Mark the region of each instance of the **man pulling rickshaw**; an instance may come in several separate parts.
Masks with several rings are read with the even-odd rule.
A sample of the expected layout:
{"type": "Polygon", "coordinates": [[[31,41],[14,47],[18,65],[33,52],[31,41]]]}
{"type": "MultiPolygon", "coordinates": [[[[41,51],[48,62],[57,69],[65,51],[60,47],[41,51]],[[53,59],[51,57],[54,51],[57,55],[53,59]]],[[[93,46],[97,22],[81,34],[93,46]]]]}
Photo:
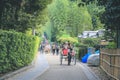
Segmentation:
{"type": "Polygon", "coordinates": [[[68,65],[72,64],[71,63],[71,59],[73,59],[74,64],[76,64],[75,52],[73,48],[73,47],[70,42],[65,42],[62,46],[61,53],[60,57],[61,55],[60,60],[61,64],[60,62],[61,65],[64,58],[68,60],[68,65]]]}

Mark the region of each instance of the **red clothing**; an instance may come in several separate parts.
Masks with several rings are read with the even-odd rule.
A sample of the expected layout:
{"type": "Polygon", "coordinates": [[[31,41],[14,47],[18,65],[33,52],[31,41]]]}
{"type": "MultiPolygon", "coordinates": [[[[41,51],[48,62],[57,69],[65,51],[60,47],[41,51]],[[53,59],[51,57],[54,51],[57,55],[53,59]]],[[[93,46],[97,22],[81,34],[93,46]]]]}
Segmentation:
{"type": "Polygon", "coordinates": [[[63,49],[62,52],[63,50],[63,55],[66,56],[68,55],[68,49],[63,49]]]}

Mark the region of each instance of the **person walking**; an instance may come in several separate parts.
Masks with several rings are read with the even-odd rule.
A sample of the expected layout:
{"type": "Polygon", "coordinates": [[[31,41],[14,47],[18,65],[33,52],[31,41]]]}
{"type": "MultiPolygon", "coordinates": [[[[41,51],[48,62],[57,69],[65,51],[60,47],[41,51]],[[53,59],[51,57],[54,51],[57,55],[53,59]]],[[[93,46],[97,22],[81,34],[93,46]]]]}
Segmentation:
{"type": "Polygon", "coordinates": [[[56,55],[59,55],[59,51],[60,47],[57,43],[56,45],[56,55]]]}
{"type": "Polygon", "coordinates": [[[43,54],[44,52],[44,45],[42,41],[40,44],[40,53],[43,54]]]}
{"type": "Polygon", "coordinates": [[[54,42],[52,46],[52,50],[53,56],[55,53],[56,46],[54,42]]]}
{"type": "Polygon", "coordinates": [[[72,56],[72,50],[73,50],[72,46],[70,42],[68,42],[68,48],[67,46],[68,50],[68,65],[70,65],[72,56]]]}
{"type": "Polygon", "coordinates": [[[70,65],[72,56],[72,50],[73,50],[72,46],[70,42],[65,42],[63,45],[62,51],[63,55],[67,55],[68,61],[68,65],[70,65]]]}

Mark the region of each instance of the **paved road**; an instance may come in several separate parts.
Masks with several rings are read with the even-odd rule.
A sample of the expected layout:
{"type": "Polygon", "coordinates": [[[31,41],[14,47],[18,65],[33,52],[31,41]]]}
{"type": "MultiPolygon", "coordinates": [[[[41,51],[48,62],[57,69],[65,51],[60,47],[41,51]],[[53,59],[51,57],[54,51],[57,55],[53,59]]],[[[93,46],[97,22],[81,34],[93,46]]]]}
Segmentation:
{"type": "Polygon", "coordinates": [[[49,65],[49,69],[41,75],[34,80],[98,80],[98,78],[90,72],[89,72],[87,68],[85,68],[82,64],[78,63],[75,65],[73,65],[73,64],[69,66],[67,65],[67,61],[63,61],[65,62],[61,65],[60,64],[59,56],[47,54],[46,57],[48,61],[49,65]]]}
{"type": "Polygon", "coordinates": [[[21,71],[15,75],[13,73],[9,74],[12,76],[8,76],[10,77],[4,80],[35,80],[36,77],[42,74],[45,70],[49,68],[49,66],[44,54],[41,54],[38,52],[36,61],[33,67],[24,71],[21,71]]]}
{"type": "Polygon", "coordinates": [[[90,71],[90,70],[86,65],[79,62],[78,61],[76,65],[72,64],[69,66],[67,65],[67,61],[64,60],[62,65],[60,65],[60,57],[56,55],[48,54],[42,54],[38,53],[36,61],[34,65],[35,66],[31,68],[24,71],[22,71],[18,73],[15,75],[13,75],[15,74],[11,75],[12,73],[10,74],[11,76],[8,77],[10,78],[2,79],[3,80],[101,80],[96,76],[95,75],[95,74],[90,71]]]}

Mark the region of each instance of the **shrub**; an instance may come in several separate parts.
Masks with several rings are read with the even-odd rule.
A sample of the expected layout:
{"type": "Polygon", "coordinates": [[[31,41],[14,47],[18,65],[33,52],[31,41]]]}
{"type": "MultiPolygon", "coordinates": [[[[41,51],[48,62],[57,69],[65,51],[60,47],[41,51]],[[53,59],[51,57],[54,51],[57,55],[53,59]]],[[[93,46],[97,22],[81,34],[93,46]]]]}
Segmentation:
{"type": "Polygon", "coordinates": [[[81,38],[81,43],[88,46],[89,47],[94,47],[94,46],[99,44],[100,39],[98,38],[83,38],[82,40],[81,38]]]}
{"type": "Polygon", "coordinates": [[[38,51],[39,38],[35,37],[36,36],[26,35],[22,33],[7,31],[0,30],[0,73],[3,73],[18,69],[25,66],[29,65],[33,60],[35,57],[37,49],[38,51]]]}
{"type": "Polygon", "coordinates": [[[105,47],[111,49],[113,48],[116,48],[116,43],[114,42],[109,42],[107,46],[105,47]]]}

